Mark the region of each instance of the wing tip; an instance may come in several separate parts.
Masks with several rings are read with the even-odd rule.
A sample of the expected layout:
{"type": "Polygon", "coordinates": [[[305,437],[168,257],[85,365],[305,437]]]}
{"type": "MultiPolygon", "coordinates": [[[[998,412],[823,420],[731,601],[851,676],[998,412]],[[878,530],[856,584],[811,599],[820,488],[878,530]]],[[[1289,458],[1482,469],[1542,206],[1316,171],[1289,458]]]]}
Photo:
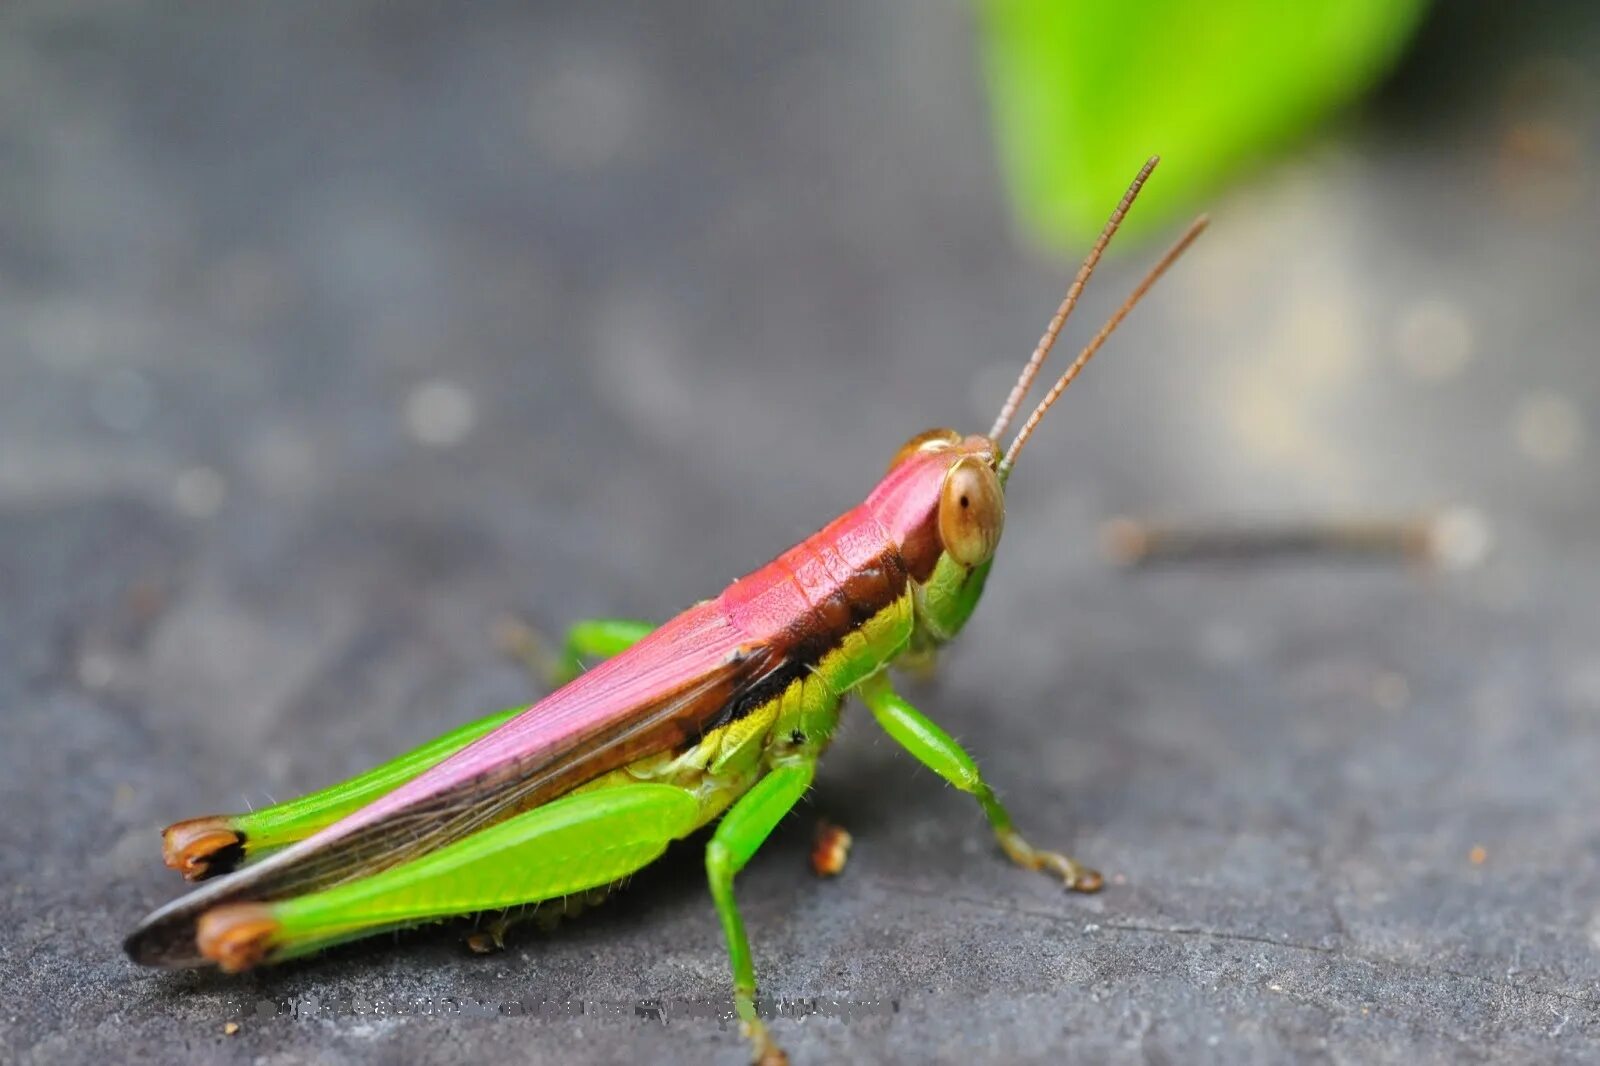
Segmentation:
{"type": "Polygon", "coordinates": [[[167,917],[165,908],[150,915],[123,940],[123,950],[132,962],[141,966],[163,969],[191,968],[203,965],[208,961],[200,954],[193,933],[193,921],[182,923],[167,917]]]}

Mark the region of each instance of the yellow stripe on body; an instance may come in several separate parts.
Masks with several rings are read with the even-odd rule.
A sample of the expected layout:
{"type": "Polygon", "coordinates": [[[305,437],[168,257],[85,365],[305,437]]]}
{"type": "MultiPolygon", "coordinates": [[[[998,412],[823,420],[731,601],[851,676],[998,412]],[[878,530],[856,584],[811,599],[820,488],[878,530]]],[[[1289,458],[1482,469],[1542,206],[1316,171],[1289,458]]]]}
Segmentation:
{"type": "Polygon", "coordinates": [[[671,784],[696,793],[701,806],[696,828],[713,820],[760,778],[770,764],[786,755],[820,752],[830,741],[843,695],[894,659],[909,642],[915,623],[914,601],[909,586],[906,592],[849,633],[806,674],[791,682],[780,695],[758,706],[731,722],[710,731],[686,751],[656,753],[587,783],[573,792],[586,791],[641,781],[671,784]]]}

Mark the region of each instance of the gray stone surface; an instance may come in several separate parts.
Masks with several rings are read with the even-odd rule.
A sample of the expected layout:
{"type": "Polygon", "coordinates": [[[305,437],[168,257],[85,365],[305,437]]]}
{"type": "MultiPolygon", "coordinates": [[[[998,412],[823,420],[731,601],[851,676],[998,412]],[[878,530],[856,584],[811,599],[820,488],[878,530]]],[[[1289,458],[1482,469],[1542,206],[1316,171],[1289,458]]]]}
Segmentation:
{"type": "MultiPolygon", "coordinates": [[[[503,611],[551,628],[596,613],[666,617],[855,503],[903,437],[931,423],[983,430],[1073,265],[1018,242],[998,191],[967,13],[959,5],[710,5],[697,11],[488,7],[429,14],[425,5],[12,5],[0,41],[0,1052],[8,1062],[740,1061],[737,1035],[689,1012],[726,1002],[726,962],[694,848],[681,849],[597,914],[488,958],[465,953],[456,930],[417,931],[246,978],[136,971],[119,952],[122,934],[181,886],[158,862],[156,830],[169,820],[316,787],[531,690],[485,635],[503,611]],[[638,1000],[664,1000],[668,1024],[635,1017],[638,1000]],[[541,1017],[539,1003],[589,1005],[582,1017],[541,1017]]],[[[973,809],[851,714],[804,816],[787,824],[739,882],[768,994],[855,1002],[859,1016],[776,1023],[797,1061],[1364,1061],[1582,1060],[1600,1057],[1600,555],[1595,19],[1586,5],[1449,5],[1374,109],[1215,200],[1215,227],[1058,411],[1014,481],[1007,541],[983,610],[918,702],[967,741],[1037,838],[1070,846],[1114,877],[1102,896],[1081,899],[1001,862],[973,809]],[[1487,565],[1458,574],[1336,562],[1116,572],[1096,547],[1098,523],[1115,512],[1171,516],[1405,512],[1446,500],[1480,508],[1497,537],[1487,565]],[[819,812],[848,824],[858,844],[844,877],[819,883],[804,868],[810,824],[819,812]]],[[[1116,259],[1087,299],[1074,336],[1106,312],[1153,249],[1116,259]]]]}

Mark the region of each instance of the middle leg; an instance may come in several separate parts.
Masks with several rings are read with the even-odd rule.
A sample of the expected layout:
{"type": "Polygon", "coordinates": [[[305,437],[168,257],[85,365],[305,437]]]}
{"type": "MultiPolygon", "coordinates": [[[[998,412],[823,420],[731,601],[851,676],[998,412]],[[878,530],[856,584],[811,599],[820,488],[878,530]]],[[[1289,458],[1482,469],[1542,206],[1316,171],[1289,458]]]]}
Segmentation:
{"type": "Polygon", "coordinates": [[[880,725],[894,740],[945,780],[976,798],[991,826],[1002,849],[1012,861],[1025,868],[1047,872],[1060,877],[1069,889],[1088,893],[1097,892],[1103,885],[1103,877],[1096,871],[1059,852],[1036,849],[1015,828],[1010,814],[984,779],[973,759],[951,736],[894,691],[885,675],[879,673],[861,684],[858,691],[880,725]]]}

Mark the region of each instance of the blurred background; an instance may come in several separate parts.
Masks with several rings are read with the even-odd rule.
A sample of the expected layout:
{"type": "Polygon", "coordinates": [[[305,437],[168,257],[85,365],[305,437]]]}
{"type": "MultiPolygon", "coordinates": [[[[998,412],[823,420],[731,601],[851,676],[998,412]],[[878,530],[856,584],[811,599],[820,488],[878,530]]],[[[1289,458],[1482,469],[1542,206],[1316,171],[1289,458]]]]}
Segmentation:
{"type": "Polygon", "coordinates": [[[1146,155],[1166,159],[1065,334],[1064,351],[1084,341],[1191,214],[1213,223],[1046,422],[1011,484],[1007,539],[982,610],[916,702],[969,744],[1036,841],[1067,847],[1109,874],[1107,892],[1082,899],[1004,865],[973,809],[856,719],[845,726],[811,800],[739,881],[766,992],[898,1006],[776,1028],[798,1061],[1045,1059],[1446,1061],[1580,1057],[1600,1051],[1600,496],[1597,487],[1600,11],[1584,2],[1127,3],[909,3],[804,5],[12,4],[0,18],[0,851],[0,1045],[9,1061],[454,1061],[509,1053],[535,1061],[740,1060],[742,1043],[712,1022],[395,1015],[410,1003],[724,1001],[727,963],[694,848],[680,849],[597,915],[489,958],[467,956],[455,931],[422,931],[246,978],[135,972],[118,947],[133,922],[180,889],[159,862],[157,830],[176,818],[288,798],[537,691],[489,635],[505,614],[552,632],[588,615],[670,617],[859,501],[903,439],[932,424],[984,432],[1102,219],[1146,155]],[[1472,566],[1454,570],[1378,557],[1117,568],[1099,544],[1112,516],[1205,523],[1410,517],[1447,504],[1472,516],[1472,566]],[[850,870],[826,884],[804,872],[812,819],[822,813],[855,832],[850,870]],[[375,1008],[307,1019],[281,1008],[353,998],[375,1008]]]}

